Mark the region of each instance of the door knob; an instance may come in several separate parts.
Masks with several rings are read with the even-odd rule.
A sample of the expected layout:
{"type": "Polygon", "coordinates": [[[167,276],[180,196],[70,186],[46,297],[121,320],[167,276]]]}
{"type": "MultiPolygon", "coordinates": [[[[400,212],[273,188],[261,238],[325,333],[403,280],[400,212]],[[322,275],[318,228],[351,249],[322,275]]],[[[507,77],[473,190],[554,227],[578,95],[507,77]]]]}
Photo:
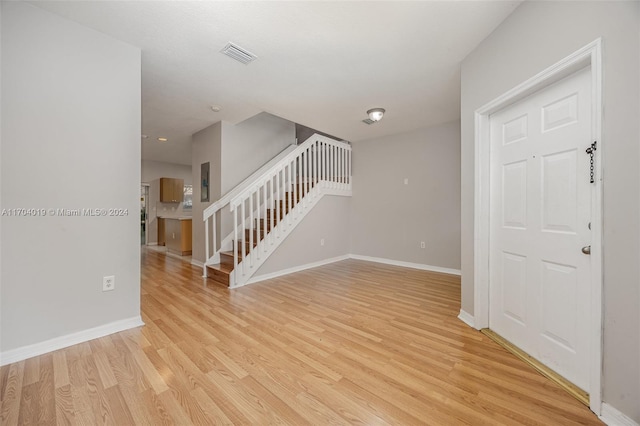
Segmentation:
{"type": "Polygon", "coordinates": [[[591,253],[591,246],[589,245],[590,246],[585,246],[581,249],[582,253],[587,254],[585,255],[590,255],[591,253]]]}

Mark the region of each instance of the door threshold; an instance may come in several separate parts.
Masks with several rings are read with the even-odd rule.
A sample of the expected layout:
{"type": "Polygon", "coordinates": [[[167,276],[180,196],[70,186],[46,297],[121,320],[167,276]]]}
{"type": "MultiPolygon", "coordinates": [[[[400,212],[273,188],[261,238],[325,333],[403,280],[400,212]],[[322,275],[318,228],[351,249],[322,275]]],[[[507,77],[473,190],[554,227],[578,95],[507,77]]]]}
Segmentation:
{"type": "Polygon", "coordinates": [[[534,358],[488,328],[479,330],[484,334],[499,345],[532,367],[544,376],[557,384],[563,389],[580,402],[589,408],[589,394],[534,358]]]}

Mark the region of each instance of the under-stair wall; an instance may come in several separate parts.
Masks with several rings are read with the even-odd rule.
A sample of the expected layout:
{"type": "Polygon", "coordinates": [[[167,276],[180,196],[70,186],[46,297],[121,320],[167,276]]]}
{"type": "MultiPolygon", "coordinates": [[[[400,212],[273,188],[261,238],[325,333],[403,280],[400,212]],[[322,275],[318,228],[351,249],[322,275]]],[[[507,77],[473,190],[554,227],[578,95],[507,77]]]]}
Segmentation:
{"type": "Polygon", "coordinates": [[[350,208],[353,197],[327,196],[321,199],[314,208],[258,270],[249,282],[253,282],[301,269],[313,265],[325,263],[340,258],[346,258],[350,253],[350,208]]]}

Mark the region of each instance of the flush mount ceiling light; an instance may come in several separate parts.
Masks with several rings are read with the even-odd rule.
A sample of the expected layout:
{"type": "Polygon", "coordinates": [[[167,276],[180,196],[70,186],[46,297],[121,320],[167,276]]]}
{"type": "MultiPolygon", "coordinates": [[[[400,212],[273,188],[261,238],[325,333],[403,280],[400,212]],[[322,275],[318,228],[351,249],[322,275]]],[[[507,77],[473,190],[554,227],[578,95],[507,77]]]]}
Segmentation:
{"type": "Polygon", "coordinates": [[[374,108],[367,111],[367,115],[368,115],[370,120],[374,122],[378,122],[382,119],[385,112],[385,109],[381,108],[374,108]]]}
{"type": "Polygon", "coordinates": [[[165,142],[169,139],[162,137],[157,138],[157,140],[161,142],[165,142]]]}
{"type": "Polygon", "coordinates": [[[381,120],[382,119],[385,112],[385,109],[381,108],[374,108],[367,111],[368,118],[362,120],[365,124],[370,125],[375,123],[381,120]]]}
{"type": "Polygon", "coordinates": [[[222,106],[216,105],[211,105],[211,107],[210,107],[213,112],[220,112],[222,108],[220,107],[222,106]]]}

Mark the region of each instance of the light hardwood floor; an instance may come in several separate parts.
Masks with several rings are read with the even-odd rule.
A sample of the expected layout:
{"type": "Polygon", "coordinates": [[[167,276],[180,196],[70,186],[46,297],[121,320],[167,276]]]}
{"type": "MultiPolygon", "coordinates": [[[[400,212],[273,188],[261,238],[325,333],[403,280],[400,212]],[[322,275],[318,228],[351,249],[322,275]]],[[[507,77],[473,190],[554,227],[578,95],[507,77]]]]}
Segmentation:
{"type": "Polygon", "coordinates": [[[353,260],[341,262],[231,291],[201,278],[201,270],[179,260],[149,251],[142,255],[142,314],[147,325],[0,368],[0,425],[52,424],[175,425],[206,424],[309,424],[482,425],[526,425],[601,424],[595,415],[549,380],[458,319],[460,294],[458,277],[353,260]]]}

